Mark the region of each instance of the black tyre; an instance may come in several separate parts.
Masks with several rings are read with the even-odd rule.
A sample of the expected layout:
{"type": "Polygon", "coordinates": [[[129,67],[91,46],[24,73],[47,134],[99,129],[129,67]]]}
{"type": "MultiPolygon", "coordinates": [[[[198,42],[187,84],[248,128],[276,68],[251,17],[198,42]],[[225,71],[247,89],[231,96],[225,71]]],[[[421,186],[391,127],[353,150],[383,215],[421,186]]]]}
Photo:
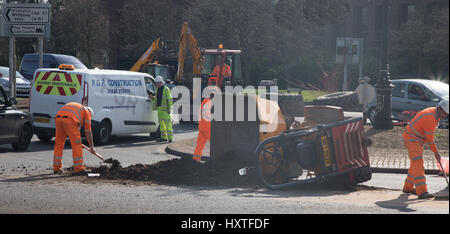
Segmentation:
{"type": "Polygon", "coordinates": [[[96,130],[93,135],[94,140],[95,144],[99,145],[103,145],[108,143],[111,137],[111,134],[112,126],[109,120],[103,120],[98,126],[96,129],[96,130]]]}
{"type": "Polygon", "coordinates": [[[359,108],[359,101],[358,96],[356,92],[337,92],[335,93],[334,93],[317,97],[313,102],[314,105],[328,105],[341,107],[345,109],[359,108]]]}
{"type": "Polygon", "coordinates": [[[52,140],[53,136],[50,134],[42,133],[38,133],[37,136],[40,141],[44,143],[48,143],[52,140]]]}
{"type": "Polygon", "coordinates": [[[371,180],[372,176],[372,172],[371,168],[367,166],[368,167],[364,167],[360,168],[353,172],[354,178],[354,183],[356,183],[356,184],[365,182],[371,180]]]}
{"type": "MultiPolygon", "coordinates": [[[[278,98],[278,104],[288,126],[289,127],[293,122],[296,116],[297,117],[303,117],[304,115],[304,105],[303,96],[298,94],[277,94],[278,98]]],[[[263,98],[269,99],[270,98],[270,94],[268,93],[260,96],[263,98]]]]}
{"type": "Polygon", "coordinates": [[[19,137],[19,141],[15,143],[12,144],[13,149],[16,151],[24,151],[29,147],[33,134],[32,128],[30,124],[25,124],[22,129],[19,137]]]}
{"type": "Polygon", "coordinates": [[[283,115],[287,116],[298,117],[303,117],[304,115],[304,103],[302,95],[294,94],[279,94],[278,97],[278,103],[283,114],[283,115]]]}
{"type": "Polygon", "coordinates": [[[155,140],[159,138],[161,138],[161,134],[159,126],[156,132],[154,132],[150,133],[149,138],[150,136],[150,140],[155,140]]]}

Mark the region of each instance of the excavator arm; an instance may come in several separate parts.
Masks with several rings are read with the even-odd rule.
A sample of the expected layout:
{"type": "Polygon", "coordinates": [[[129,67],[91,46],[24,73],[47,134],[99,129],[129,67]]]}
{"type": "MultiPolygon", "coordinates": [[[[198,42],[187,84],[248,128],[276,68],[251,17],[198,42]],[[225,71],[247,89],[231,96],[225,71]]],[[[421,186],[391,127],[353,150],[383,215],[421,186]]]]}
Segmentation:
{"type": "Polygon", "coordinates": [[[148,63],[152,61],[155,56],[155,55],[160,49],[160,38],[159,38],[154,41],[153,41],[151,45],[146,51],[134,65],[130,70],[130,71],[134,71],[137,72],[141,69],[143,65],[148,63]]]}
{"type": "Polygon", "coordinates": [[[193,74],[200,75],[202,70],[202,65],[204,58],[203,58],[201,49],[198,46],[198,42],[193,35],[192,31],[189,28],[187,22],[184,22],[182,28],[181,32],[179,45],[178,64],[178,69],[176,77],[177,81],[181,83],[183,81],[184,63],[185,63],[186,49],[189,45],[190,50],[193,60],[193,74]]]}

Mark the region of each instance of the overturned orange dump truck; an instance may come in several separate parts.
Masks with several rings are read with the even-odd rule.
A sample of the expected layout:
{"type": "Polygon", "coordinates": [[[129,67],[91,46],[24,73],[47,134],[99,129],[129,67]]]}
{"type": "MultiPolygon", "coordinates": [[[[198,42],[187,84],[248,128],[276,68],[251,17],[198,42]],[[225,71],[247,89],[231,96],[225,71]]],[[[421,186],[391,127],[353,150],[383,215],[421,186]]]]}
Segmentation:
{"type": "Polygon", "coordinates": [[[211,130],[211,143],[210,150],[211,160],[218,160],[228,157],[238,157],[249,165],[244,171],[248,169],[255,169],[260,182],[269,189],[281,189],[302,184],[335,181],[355,184],[371,180],[371,171],[367,147],[370,143],[370,139],[365,136],[362,118],[344,118],[342,108],[330,106],[304,106],[304,122],[292,122],[292,116],[283,113],[291,112],[285,105],[281,110],[277,102],[255,96],[223,95],[222,121],[212,121],[211,130]],[[230,108],[225,109],[225,98],[236,103],[239,98],[244,99],[244,114],[235,108],[230,115],[230,108]]]}

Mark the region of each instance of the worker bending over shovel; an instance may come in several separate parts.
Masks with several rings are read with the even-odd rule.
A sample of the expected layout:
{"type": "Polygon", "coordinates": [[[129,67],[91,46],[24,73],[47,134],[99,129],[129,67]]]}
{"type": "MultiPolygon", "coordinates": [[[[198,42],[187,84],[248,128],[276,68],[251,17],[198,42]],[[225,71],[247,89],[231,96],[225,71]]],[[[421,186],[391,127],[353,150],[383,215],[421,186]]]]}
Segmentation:
{"type": "Polygon", "coordinates": [[[56,131],[55,140],[53,166],[54,174],[60,174],[63,172],[62,167],[62,157],[66,138],[69,137],[72,148],[74,174],[80,175],[84,175],[88,172],[85,168],[83,160],[81,135],[80,130],[83,126],[84,128],[86,137],[89,144],[89,150],[91,154],[96,154],[93,142],[93,139],[91,129],[91,121],[93,113],[92,108],[84,106],[79,103],[71,102],[62,107],[57,114],[55,118],[56,131]]]}
{"type": "Polygon", "coordinates": [[[423,155],[424,145],[428,144],[430,148],[434,153],[435,158],[439,162],[441,161],[441,157],[435,144],[434,139],[434,133],[440,120],[447,117],[449,113],[449,101],[444,99],[437,107],[426,108],[420,112],[412,119],[410,124],[406,128],[403,135],[405,145],[408,151],[408,155],[410,160],[410,166],[407,178],[404,183],[403,192],[417,194],[420,199],[433,198],[432,194],[428,193],[426,182],[423,155]]]}

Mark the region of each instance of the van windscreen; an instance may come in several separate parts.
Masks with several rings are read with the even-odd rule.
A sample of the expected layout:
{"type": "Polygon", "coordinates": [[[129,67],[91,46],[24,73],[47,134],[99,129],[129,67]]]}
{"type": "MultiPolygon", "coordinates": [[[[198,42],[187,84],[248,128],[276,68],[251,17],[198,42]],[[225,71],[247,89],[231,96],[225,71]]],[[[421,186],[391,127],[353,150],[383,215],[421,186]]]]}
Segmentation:
{"type": "Polygon", "coordinates": [[[56,59],[58,59],[59,64],[66,64],[75,65],[73,66],[77,69],[87,69],[87,67],[77,59],[75,57],[67,56],[60,56],[56,59]]]}

